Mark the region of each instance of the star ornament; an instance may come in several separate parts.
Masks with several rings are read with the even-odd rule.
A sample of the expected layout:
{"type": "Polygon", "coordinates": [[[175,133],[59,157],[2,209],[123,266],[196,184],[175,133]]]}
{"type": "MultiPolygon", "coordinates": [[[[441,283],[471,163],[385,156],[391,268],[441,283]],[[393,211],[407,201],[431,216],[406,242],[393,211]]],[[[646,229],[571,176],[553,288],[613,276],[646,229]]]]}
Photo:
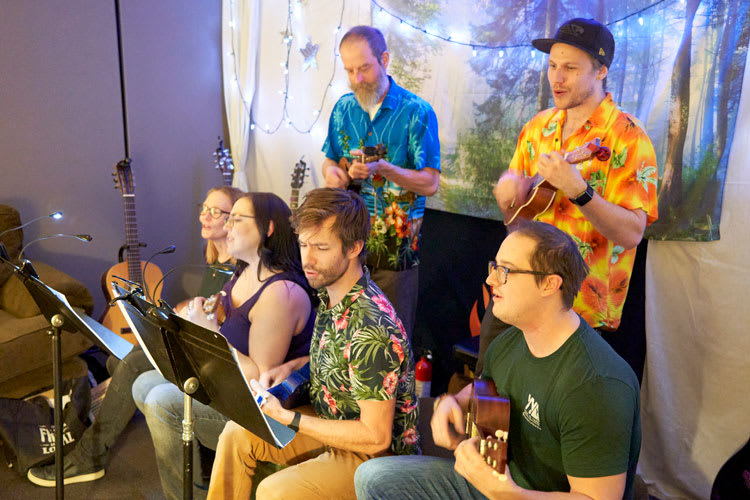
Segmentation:
{"type": "Polygon", "coordinates": [[[303,57],[302,71],[307,71],[310,67],[317,68],[318,67],[316,58],[319,47],[319,44],[313,44],[309,38],[307,42],[303,48],[299,49],[303,57]]]}

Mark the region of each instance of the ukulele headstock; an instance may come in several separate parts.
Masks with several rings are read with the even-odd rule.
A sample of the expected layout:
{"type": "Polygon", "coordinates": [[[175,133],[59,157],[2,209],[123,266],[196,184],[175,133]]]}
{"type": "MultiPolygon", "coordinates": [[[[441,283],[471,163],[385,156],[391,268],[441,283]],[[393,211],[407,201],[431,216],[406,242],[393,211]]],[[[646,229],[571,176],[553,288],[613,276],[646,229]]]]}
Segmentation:
{"type": "Polygon", "coordinates": [[[224,147],[222,137],[217,137],[219,143],[217,149],[213,152],[215,167],[217,169],[221,172],[225,184],[231,186],[234,169],[233,162],[229,149],[224,147]]]}

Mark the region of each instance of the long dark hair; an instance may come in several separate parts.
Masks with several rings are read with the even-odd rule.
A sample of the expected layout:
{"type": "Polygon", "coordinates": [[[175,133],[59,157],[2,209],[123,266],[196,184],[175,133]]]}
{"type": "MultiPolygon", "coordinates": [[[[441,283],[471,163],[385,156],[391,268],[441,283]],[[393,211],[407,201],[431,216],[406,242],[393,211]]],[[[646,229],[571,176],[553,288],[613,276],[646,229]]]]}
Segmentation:
{"type": "MultiPolygon", "coordinates": [[[[260,243],[258,249],[258,253],[260,260],[257,270],[258,279],[262,282],[261,273],[263,267],[275,272],[288,272],[294,274],[298,277],[296,281],[311,297],[315,297],[315,292],[308,284],[302,269],[299,247],[297,237],[290,224],[291,211],[285,202],[275,194],[266,192],[251,192],[241,198],[247,198],[253,207],[254,215],[254,221],[260,234],[260,243]],[[268,233],[273,222],[273,231],[269,237],[268,233]]],[[[234,272],[238,276],[247,268],[248,264],[242,260],[238,260],[234,272]]]]}

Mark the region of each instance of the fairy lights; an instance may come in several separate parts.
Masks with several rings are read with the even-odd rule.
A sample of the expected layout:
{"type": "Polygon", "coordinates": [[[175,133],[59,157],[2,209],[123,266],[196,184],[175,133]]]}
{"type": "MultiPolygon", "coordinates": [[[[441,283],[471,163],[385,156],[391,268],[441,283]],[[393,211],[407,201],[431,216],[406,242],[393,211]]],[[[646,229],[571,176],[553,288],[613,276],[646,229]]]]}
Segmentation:
{"type": "MultiPolygon", "coordinates": [[[[277,92],[283,99],[281,114],[277,121],[265,121],[263,127],[253,118],[251,103],[245,96],[236,76],[238,72],[235,45],[236,29],[234,0],[230,0],[230,25],[232,29],[232,49],[225,55],[232,58],[234,73],[232,81],[237,87],[246,113],[250,116],[250,129],[272,134],[278,131],[283,125],[285,129],[292,129],[302,134],[320,135],[324,127],[316,126],[319,120],[329,91],[341,94],[348,90],[345,82],[335,81],[338,40],[334,41],[332,53],[332,70],[318,107],[311,112],[312,120],[309,125],[301,125],[295,122],[289,114],[289,106],[294,97],[289,94],[290,76],[289,68],[291,55],[300,52],[304,60],[305,65],[314,67],[315,61],[310,57],[312,45],[309,39],[295,33],[293,20],[300,24],[303,16],[303,4],[298,0],[287,0],[287,13],[285,30],[280,32],[281,42],[286,45],[286,55],[279,65],[284,77],[284,87],[277,92]],[[293,43],[297,39],[298,50],[292,51],[293,43]],[[302,43],[303,37],[306,45],[302,43]]],[[[472,41],[469,33],[464,26],[447,31],[449,35],[441,34],[435,26],[422,27],[414,24],[408,19],[402,17],[386,8],[377,0],[371,0],[374,15],[384,22],[389,18],[398,23],[397,28],[401,33],[416,32],[453,44],[470,48],[472,57],[476,57],[480,51],[492,50],[497,52],[498,61],[504,57],[506,49],[529,48],[530,43],[508,44],[489,44],[472,41]]],[[[633,17],[638,16],[637,21],[642,27],[644,23],[643,13],[667,1],[658,0],[653,3],[606,24],[612,26],[633,17]]],[[[337,40],[341,30],[346,0],[342,0],[338,22],[332,31],[337,40]]],[[[535,50],[531,50],[531,57],[535,58],[535,50]]]]}

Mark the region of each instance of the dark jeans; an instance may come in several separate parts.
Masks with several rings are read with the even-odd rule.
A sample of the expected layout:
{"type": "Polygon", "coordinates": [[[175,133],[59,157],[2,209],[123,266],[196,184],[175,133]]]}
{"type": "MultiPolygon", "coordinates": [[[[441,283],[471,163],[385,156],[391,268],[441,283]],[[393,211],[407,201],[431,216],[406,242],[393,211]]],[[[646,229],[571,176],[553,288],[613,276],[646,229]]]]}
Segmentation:
{"type": "Polygon", "coordinates": [[[138,375],[153,368],[144,352],[139,346],[135,346],[131,352],[120,361],[112,355],[107,361],[107,368],[112,377],[98,414],[93,423],[82,435],[76,447],[69,455],[80,461],[93,463],[97,466],[105,467],[107,461],[108,451],[125,428],[135,412],[136,407],[132,397],[131,387],[138,375]]]}

